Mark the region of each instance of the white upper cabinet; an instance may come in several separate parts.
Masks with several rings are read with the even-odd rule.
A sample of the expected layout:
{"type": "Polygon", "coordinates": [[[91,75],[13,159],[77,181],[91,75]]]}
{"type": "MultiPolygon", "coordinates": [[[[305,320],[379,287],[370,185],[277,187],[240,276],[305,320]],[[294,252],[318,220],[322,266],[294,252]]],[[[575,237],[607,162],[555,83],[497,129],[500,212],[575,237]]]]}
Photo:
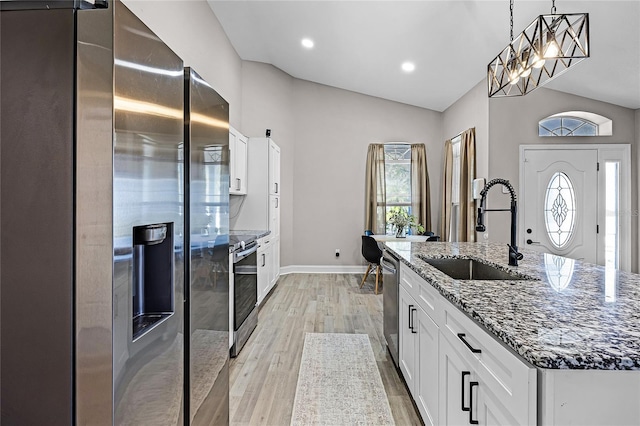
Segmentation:
{"type": "Polygon", "coordinates": [[[248,154],[247,147],[248,139],[234,128],[230,126],[229,131],[229,141],[230,159],[229,164],[230,172],[229,193],[232,195],[246,195],[248,186],[248,172],[247,165],[248,159],[247,152],[248,154]]]}
{"type": "Polygon", "coordinates": [[[269,139],[269,193],[272,195],[279,195],[281,190],[280,185],[280,150],[279,146],[274,143],[273,140],[269,139]]]}

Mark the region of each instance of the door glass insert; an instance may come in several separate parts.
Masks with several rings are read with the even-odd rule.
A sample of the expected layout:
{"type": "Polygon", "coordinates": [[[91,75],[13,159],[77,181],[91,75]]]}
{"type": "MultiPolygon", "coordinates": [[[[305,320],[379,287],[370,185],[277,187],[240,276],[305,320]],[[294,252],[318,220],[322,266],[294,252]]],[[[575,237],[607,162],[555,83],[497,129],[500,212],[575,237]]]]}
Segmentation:
{"type": "Polygon", "coordinates": [[[555,247],[559,249],[565,246],[572,237],[574,230],[576,215],[576,202],[574,188],[568,176],[564,173],[560,172],[556,172],[551,178],[547,187],[545,199],[545,221],[547,233],[550,240],[555,247]]]}
{"type": "Polygon", "coordinates": [[[619,188],[619,162],[615,161],[607,161],[605,165],[606,192],[605,199],[605,266],[609,268],[619,269],[619,261],[618,257],[619,247],[619,188]]]}

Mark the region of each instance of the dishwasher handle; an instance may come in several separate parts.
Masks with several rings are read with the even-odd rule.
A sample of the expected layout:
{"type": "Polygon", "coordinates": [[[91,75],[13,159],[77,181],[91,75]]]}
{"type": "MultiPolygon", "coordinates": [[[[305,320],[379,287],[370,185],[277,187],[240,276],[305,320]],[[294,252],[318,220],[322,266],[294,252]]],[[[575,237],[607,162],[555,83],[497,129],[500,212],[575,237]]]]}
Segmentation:
{"type": "Polygon", "coordinates": [[[396,273],[397,275],[397,270],[394,266],[394,265],[389,264],[389,261],[383,257],[382,259],[381,257],[381,265],[383,269],[395,275],[396,273]]]}

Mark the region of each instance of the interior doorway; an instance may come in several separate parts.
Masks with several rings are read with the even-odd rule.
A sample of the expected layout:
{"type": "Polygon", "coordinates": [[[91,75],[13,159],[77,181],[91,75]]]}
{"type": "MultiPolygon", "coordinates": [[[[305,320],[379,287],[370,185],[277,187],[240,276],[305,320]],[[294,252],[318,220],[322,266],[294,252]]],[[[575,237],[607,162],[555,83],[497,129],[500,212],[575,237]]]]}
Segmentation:
{"type": "Polygon", "coordinates": [[[609,145],[521,145],[520,150],[520,191],[521,195],[519,245],[541,251],[598,264],[617,269],[630,270],[631,254],[631,195],[630,144],[609,145]]]}

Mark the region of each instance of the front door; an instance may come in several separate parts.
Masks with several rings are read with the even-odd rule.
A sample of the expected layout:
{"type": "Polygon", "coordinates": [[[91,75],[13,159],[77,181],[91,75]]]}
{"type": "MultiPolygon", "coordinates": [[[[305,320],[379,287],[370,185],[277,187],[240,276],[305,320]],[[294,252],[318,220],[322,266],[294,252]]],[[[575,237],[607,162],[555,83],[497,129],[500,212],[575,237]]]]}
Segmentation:
{"type": "Polygon", "coordinates": [[[522,179],[521,196],[523,200],[521,212],[522,223],[521,234],[525,236],[521,241],[528,248],[581,260],[593,263],[597,263],[598,161],[598,149],[528,149],[524,148],[521,155],[522,179]]]}

